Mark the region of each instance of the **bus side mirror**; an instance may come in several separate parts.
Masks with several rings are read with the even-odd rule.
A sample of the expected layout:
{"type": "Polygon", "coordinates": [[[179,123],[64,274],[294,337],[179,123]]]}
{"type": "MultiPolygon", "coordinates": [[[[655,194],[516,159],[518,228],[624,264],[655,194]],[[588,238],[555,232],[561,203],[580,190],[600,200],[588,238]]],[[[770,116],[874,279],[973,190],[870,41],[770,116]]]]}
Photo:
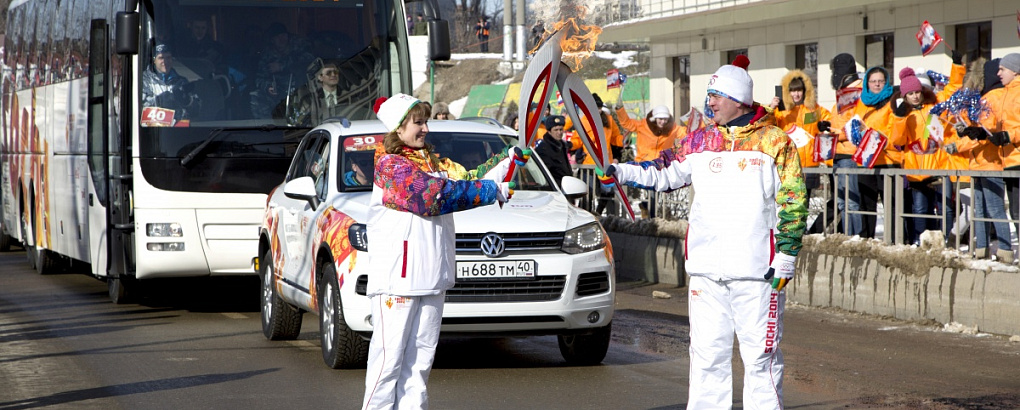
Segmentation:
{"type": "Polygon", "coordinates": [[[429,58],[433,61],[446,61],[450,60],[451,51],[449,29],[449,23],[444,20],[433,20],[428,21],[429,47],[429,58]]]}
{"type": "Polygon", "coordinates": [[[116,15],[116,30],[115,45],[117,54],[124,55],[133,55],[138,53],[139,49],[139,32],[140,28],[139,21],[139,13],[132,11],[128,12],[118,12],[116,15]]]}

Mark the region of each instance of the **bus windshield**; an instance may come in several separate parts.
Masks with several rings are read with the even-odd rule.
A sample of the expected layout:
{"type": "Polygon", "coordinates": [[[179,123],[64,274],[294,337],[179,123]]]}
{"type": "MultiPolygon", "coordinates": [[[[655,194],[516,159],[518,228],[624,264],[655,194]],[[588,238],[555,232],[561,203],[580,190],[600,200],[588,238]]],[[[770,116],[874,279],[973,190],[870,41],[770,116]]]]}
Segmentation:
{"type": "Polygon", "coordinates": [[[139,161],[146,180],[158,188],[175,191],[267,193],[282,177],[301,136],[311,128],[331,118],[364,119],[375,118],[371,108],[376,97],[406,90],[407,53],[398,0],[344,0],[325,2],[210,0],[168,0],[147,2],[143,17],[143,40],[139,53],[139,161]]]}
{"type": "Polygon", "coordinates": [[[401,80],[400,71],[407,69],[405,36],[392,35],[402,29],[397,0],[372,1],[344,0],[325,2],[210,0],[167,0],[144,3],[152,8],[144,13],[143,38],[139,55],[141,76],[139,120],[141,127],[213,127],[279,125],[314,126],[328,118],[345,117],[351,120],[373,118],[371,107],[375,98],[407,87],[401,80]]]}

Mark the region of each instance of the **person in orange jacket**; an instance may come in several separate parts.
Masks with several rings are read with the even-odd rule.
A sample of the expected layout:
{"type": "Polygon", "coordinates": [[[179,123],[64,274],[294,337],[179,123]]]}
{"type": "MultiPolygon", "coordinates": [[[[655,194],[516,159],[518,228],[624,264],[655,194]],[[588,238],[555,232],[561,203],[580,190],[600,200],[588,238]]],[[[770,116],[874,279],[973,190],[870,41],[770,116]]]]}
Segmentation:
{"type": "MultiPolygon", "coordinates": [[[[992,134],[988,139],[993,143],[1002,147],[1003,153],[1003,165],[1005,170],[1013,171],[1020,170],[1020,108],[1020,82],[1017,78],[1020,71],[1020,54],[1010,53],[1001,59],[995,74],[1005,88],[990,94],[984,99],[991,114],[981,121],[992,134]]],[[[1020,219],[1020,181],[1016,178],[1005,178],[1010,214],[1012,219],[1020,219]]],[[[1020,224],[1016,224],[1017,230],[1020,233],[1020,224]]],[[[990,74],[986,69],[986,77],[990,74]]]]}
{"type": "Polygon", "coordinates": [[[673,147],[675,141],[686,135],[686,127],[678,124],[670,113],[668,108],[662,105],[657,106],[648,112],[644,120],[631,119],[624,107],[622,100],[617,100],[616,111],[621,128],[637,134],[636,143],[637,152],[634,159],[639,162],[650,161],[656,159],[662,150],[673,147]]]}
{"type": "MultiPolygon", "coordinates": [[[[970,170],[999,171],[1003,170],[1002,148],[989,141],[990,134],[986,130],[989,125],[994,125],[994,115],[981,119],[970,119],[966,111],[961,113],[968,125],[956,130],[962,137],[958,148],[961,153],[970,153],[970,170]],[[991,121],[985,124],[980,120],[991,121]]],[[[1004,202],[1005,182],[1000,177],[973,177],[974,193],[975,218],[1005,219],[1006,215],[1004,202]]],[[[1013,258],[1008,222],[974,222],[974,258],[986,258],[990,256],[988,227],[990,223],[995,230],[997,239],[997,248],[996,257],[1001,261],[1012,262],[1013,258]]],[[[998,101],[1006,91],[998,77],[991,74],[998,70],[999,59],[985,62],[981,70],[984,74],[982,94],[982,99],[986,101],[998,101]]]]}
{"type": "MultiPolygon", "coordinates": [[[[836,136],[835,155],[830,164],[835,168],[859,168],[851,157],[857,149],[843,131],[844,126],[852,116],[862,92],[862,82],[858,73],[854,57],[846,52],[835,56],[829,64],[832,71],[831,84],[837,95],[837,101],[831,111],[831,121],[820,121],[817,125],[820,132],[829,132],[836,136]]],[[[849,236],[859,235],[863,232],[861,214],[849,213],[844,216],[844,211],[853,212],[860,211],[861,201],[857,174],[836,175],[836,203],[837,213],[843,221],[837,228],[849,236]]]]}
{"type": "MultiPolygon", "coordinates": [[[[929,111],[938,101],[936,96],[932,90],[924,88],[914,71],[909,67],[905,67],[899,72],[900,84],[899,90],[903,97],[893,111],[894,116],[892,133],[903,136],[907,142],[903,155],[903,169],[945,169],[949,154],[936,146],[935,136],[931,135],[928,127],[929,111]]],[[[930,175],[907,175],[909,190],[911,195],[912,213],[924,215],[935,215],[937,210],[945,211],[941,205],[942,192],[939,177],[930,175]]],[[[908,229],[907,243],[919,244],[920,234],[926,230],[938,229],[938,224],[935,219],[911,217],[912,229],[908,229]]],[[[952,211],[946,212],[949,226],[952,222],[952,211]]],[[[897,100],[898,95],[894,95],[893,100],[897,100]]]]}
{"type": "MultiPolygon", "coordinates": [[[[820,132],[818,128],[819,123],[829,124],[831,120],[831,114],[827,109],[818,105],[815,87],[809,76],[800,70],[792,70],[781,79],[782,97],[775,96],[768,107],[774,110],[773,114],[776,119],[776,126],[789,133],[794,126],[802,128],[808,138],[793,138],[798,150],[802,168],[815,167],[819,165],[814,159],[814,149],[815,137],[821,134],[829,135],[829,131],[820,132]],[[778,110],[781,101],[786,109],[778,110]]],[[[820,186],[820,175],[805,173],[805,185],[809,191],[820,186]]],[[[811,233],[822,233],[822,219],[818,217],[809,229],[811,233]]],[[[832,212],[834,203],[831,197],[828,206],[830,216],[834,216],[832,212]]]]}
{"type": "MultiPolygon", "coordinates": [[[[617,163],[623,148],[623,136],[615,122],[612,118],[608,109],[604,104],[601,98],[597,93],[592,93],[593,97],[597,106],[600,110],[599,115],[605,133],[606,141],[609,146],[607,150],[609,163],[617,163]]],[[[600,185],[595,178],[588,178],[590,174],[582,173],[589,186],[597,188],[598,205],[594,212],[599,216],[609,206],[611,214],[615,214],[616,210],[614,198],[614,192],[600,189],[600,185]]],[[[570,151],[582,150],[583,156],[582,165],[594,166],[595,162],[590,153],[584,146],[580,136],[575,132],[570,140],[571,146],[570,151]]],[[[596,137],[588,124],[583,124],[584,131],[592,138],[596,137]]],[[[573,128],[573,123],[571,117],[566,117],[566,128],[573,128]]],[[[590,199],[584,201],[586,209],[591,210],[590,199]]]]}
{"type": "MultiPolygon", "coordinates": [[[[893,111],[894,115],[892,130],[893,134],[904,134],[907,141],[903,153],[903,169],[951,169],[951,154],[940,148],[929,144],[927,126],[929,121],[941,121],[936,118],[929,118],[933,105],[945,101],[962,85],[965,70],[962,64],[962,54],[954,50],[952,56],[953,62],[950,79],[936,95],[931,79],[926,72],[916,72],[908,66],[900,71],[900,94],[893,96],[893,100],[899,102],[902,94],[902,101],[893,111]]],[[[938,177],[927,175],[907,175],[912,213],[932,215],[945,215],[947,223],[945,227],[946,232],[953,224],[955,204],[952,190],[944,191],[938,177]],[[942,196],[946,199],[946,205],[944,210],[942,196]]],[[[927,218],[913,218],[913,230],[908,231],[908,243],[919,243],[920,232],[939,228],[938,220],[927,218]]],[[[952,127],[945,127],[941,136],[944,144],[955,140],[955,132],[952,127]]]]}
{"type": "MultiPolygon", "coordinates": [[[[858,116],[863,123],[865,130],[872,129],[878,131],[888,139],[888,143],[883,151],[877,154],[873,168],[877,169],[888,168],[901,168],[902,158],[901,147],[905,145],[905,140],[902,135],[892,134],[892,108],[891,99],[894,87],[886,69],[880,66],[869,68],[865,73],[866,86],[864,88],[851,117],[858,116]]],[[[877,208],[877,203],[880,197],[893,192],[884,193],[884,186],[877,175],[858,175],[858,186],[861,202],[860,207],[861,211],[875,212],[877,208]]],[[[874,215],[862,215],[862,237],[874,238],[877,219],[874,215]]]]}

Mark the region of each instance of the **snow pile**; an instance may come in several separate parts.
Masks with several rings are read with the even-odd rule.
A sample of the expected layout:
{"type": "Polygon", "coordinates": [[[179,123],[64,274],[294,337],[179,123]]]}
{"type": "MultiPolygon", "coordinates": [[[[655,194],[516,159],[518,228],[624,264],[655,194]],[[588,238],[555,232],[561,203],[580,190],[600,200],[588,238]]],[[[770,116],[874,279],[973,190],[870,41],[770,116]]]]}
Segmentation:
{"type": "Polygon", "coordinates": [[[967,335],[978,335],[978,330],[976,326],[973,327],[964,325],[957,322],[951,322],[943,326],[943,332],[966,334],[967,335]]]}
{"type": "Polygon", "coordinates": [[[593,56],[603,59],[613,60],[613,66],[617,68],[623,68],[638,64],[633,58],[637,55],[637,51],[622,51],[618,53],[617,52],[603,51],[595,51],[593,56]]]}

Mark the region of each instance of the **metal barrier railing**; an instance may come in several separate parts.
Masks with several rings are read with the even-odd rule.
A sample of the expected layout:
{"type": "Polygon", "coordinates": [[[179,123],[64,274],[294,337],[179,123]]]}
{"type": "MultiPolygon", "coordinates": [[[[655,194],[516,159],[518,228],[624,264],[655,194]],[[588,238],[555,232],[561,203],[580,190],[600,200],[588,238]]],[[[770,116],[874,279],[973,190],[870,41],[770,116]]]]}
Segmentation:
{"type": "MultiPolygon", "coordinates": [[[[974,232],[974,223],[1005,222],[1020,235],[1020,215],[1009,215],[1005,218],[975,217],[974,178],[999,178],[1019,181],[1014,186],[1020,185],[1020,171],[925,170],[884,168],[880,169],[813,167],[803,169],[805,175],[819,175],[819,187],[810,191],[809,209],[810,221],[821,217],[821,226],[817,233],[830,234],[837,232],[849,232],[849,215],[871,216],[881,221],[881,232],[876,225],[874,237],[880,238],[887,244],[904,244],[915,218],[936,220],[945,238],[954,238],[956,248],[960,249],[964,235],[950,235],[951,227],[946,211],[951,207],[954,222],[959,223],[960,217],[966,211],[966,231],[974,232]],[[848,205],[843,207],[842,213],[838,212],[835,198],[841,194],[844,204],[849,203],[851,190],[845,182],[843,192],[838,192],[838,178],[849,179],[851,175],[873,176],[879,179],[881,187],[880,196],[881,208],[876,205],[875,210],[850,210],[848,205]],[[936,178],[929,184],[939,187],[938,212],[921,214],[905,209],[907,189],[906,175],[922,175],[936,178]],[[968,206],[962,207],[961,192],[969,189],[966,202],[968,206]],[[970,181],[955,182],[966,179],[970,181]]],[[[665,193],[627,187],[626,191],[636,212],[641,209],[642,218],[687,219],[694,191],[688,187],[665,193]]],[[[575,175],[588,182],[589,191],[581,206],[597,214],[624,217],[625,210],[615,204],[615,196],[599,195],[599,186],[594,175],[594,167],[589,165],[575,165],[575,175]]],[[[1003,193],[1004,214],[1009,214],[1008,194],[1003,193]]],[[[974,235],[969,235],[968,249],[974,249],[974,235]]]]}

